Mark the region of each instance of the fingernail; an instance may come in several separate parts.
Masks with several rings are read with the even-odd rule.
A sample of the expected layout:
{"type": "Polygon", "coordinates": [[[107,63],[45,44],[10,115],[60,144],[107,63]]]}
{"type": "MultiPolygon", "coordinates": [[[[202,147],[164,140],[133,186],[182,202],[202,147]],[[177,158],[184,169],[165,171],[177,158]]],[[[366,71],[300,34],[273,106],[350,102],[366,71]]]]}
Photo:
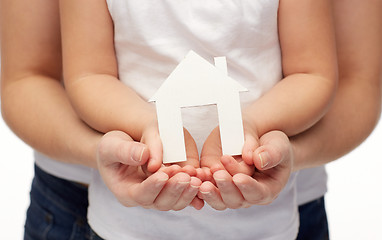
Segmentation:
{"type": "Polygon", "coordinates": [[[206,192],[200,191],[200,193],[202,193],[204,195],[210,195],[211,193],[210,192],[206,192]]]}
{"type": "Polygon", "coordinates": [[[191,185],[190,184],[190,188],[188,190],[189,193],[195,193],[196,194],[199,190],[199,186],[191,185]]]}
{"type": "Polygon", "coordinates": [[[227,185],[227,181],[224,179],[215,179],[216,183],[216,185],[217,183],[219,187],[225,187],[227,185]]]}
{"type": "Polygon", "coordinates": [[[225,179],[215,178],[214,178],[216,182],[222,182],[227,181],[225,179]]]}
{"type": "Polygon", "coordinates": [[[131,157],[132,160],[139,163],[140,162],[142,161],[142,157],[145,149],[145,147],[134,147],[133,151],[132,151],[133,153],[131,157]]]}
{"type": "Polygon", "coordinates": [[[260,155],[259,156],[261,164],[261,168],[263,169],[269,165],[269,154],[266,152],[262,152],[258,154],[260,155]]]}

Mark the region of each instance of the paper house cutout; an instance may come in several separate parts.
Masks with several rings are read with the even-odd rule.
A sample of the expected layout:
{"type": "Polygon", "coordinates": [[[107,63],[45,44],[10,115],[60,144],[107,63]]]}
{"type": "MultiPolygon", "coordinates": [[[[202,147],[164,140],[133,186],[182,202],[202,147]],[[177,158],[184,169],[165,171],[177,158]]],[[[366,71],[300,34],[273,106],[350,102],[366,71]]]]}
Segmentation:
{"type": "Polygon", "coordinates": [[[216,104],[217,108],[223,155],[241,155],[244,142],[244,137],[239,92],[249,91],[227,75],[227,66],[225,57],[221,57],[215,58],[215,66],[192,51],[190,51],[169,76],[150,100],[156,102],[157,113],[159,132],[163,146],[163,163],[169,163],[186,161],[186,155],[181,108],[216,104]]]}

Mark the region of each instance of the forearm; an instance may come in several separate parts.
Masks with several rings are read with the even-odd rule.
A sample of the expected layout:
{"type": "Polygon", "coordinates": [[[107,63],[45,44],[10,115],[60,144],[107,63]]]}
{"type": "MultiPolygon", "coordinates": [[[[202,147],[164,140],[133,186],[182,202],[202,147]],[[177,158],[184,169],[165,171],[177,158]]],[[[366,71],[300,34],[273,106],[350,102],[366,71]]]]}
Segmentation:
{"type": "Polygon", "coordinates": [[[330,1],[326,0],[320,1],[308,0],[306,1],[280,1],[278,22],[283,74],[284,78],[269,91],[251,105],[244,113],[256,127],[259,136],[273,130],[281,130],[290,137],[307,129],[320,119],[327,110],[333,98],[337,84],[337,63],[334,32],[331,11],[330,1]]]}
{"type": "Polygon", "coordinates": [[[16,81],[4,81],[10,83],[2,86],[2,113],[4,119],[12,130],[23,140],[29,145],[38,151],[54,159],[65,162],[79,164],[96,168],[96,160],[95,156],[97,144],[102,135],[96,132],[90,128],[79,119],[70,104],[62,85],[57,81],[48,77],[40,75],[33,75],[16,81]]]}
{"type": "MultiPolygon", "coordinates": [[[[361,85],[357,83],[339,88],[336,98],[329,112],[317,124],[307,131],[291,139],[295,157],[294,166],[294,171],[306,168],[315,167],[329,162],[335,160],[349,152],[361,143],[371,132],[374,128],[380,116],[381,104],[380,85],[366,84],[361,85]]],[[[351,80],[356,82],[363,81],[367,81],[367,79],[357,78],[351,80]]]]}
{"type": "Polygon", "coordinates": [[[38,151],[54,159],[61,161],[95,167],[95,148],[102,135],[91,129],[78,118],[71,106],[59,80],[62,76],[61,51],[61,45],[58,1],[40,0],[32,1],[12,0],[10,1],[1,1],[1,28],[2,74],[1,85],[2,113],[4,119],[10,127],[19,137],[38,151]]]}
{"type": "Polygon", "coordinates": [[[113,130],[118,130],[126,132],[135,140],[140,140],[144,127],[156,118],[155,108],[144,100],[130,88],[122,83],[118,78],[118,66],[114,46],[114,31],[113,22],[110,16],[107,5],[105,1],[98,1],[94,2],[70,0],[62,0],[60,4],[64,70],[65,87],[69,97],[76,111],[82,119],[92,127],[101,132],[107,132],[113,130]]]}
{"type": "Polygon", "coordinates": [[[267,132],[274,130],[281,130],[289,136],[295,135],[309,128],[321,118],[327,110],[333,98],[336,86],[336,80],[313,74],[304,74],[294,74],[287,77],[282,80],[268,92],[256,101],[245,110],[245,114],[248,114],[251,120],[254,124],[260,136],[267,132]]]}
{"type": "Polygon", "coordinates": [[[154,106],[143,99],[134,91],[114,77],[109,75],[97,74],[91,74],[84,77],[69,80],[69,85],[66,85],[66,90],[75,109],[78,114],[88,125],[101,132],[105,133],[114,130],[118,130],[126,132],[134,139],[139,141],[142,135],[143,129],[149,124],[156,119],[156,114],[154,106]]]}
{"type": "Polygon", "coordinates": [[[350,151],[361,143],[371,132],[379,118],[381,109],[381,87],[382,65],[382,2],[378,0],[369,0],[365,1],[351,0],[346,1],[336,0],[333,3],[335,15],[335,23],[339,69],[339,84],[338,91],[332,107],[324,118],[312,128],[304,133],[291,139],[295,152],[295,170],[317,166],[335,160],[350,151]]]}

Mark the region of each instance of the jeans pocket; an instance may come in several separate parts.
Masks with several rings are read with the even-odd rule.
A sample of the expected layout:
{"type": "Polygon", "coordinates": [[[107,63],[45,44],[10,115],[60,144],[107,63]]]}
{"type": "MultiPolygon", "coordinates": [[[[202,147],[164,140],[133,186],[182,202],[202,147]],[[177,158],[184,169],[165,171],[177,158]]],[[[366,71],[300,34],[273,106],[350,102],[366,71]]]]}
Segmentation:
{"type": "Polygon", "coordinates": [[[29,207],[27,211],[27,220],[25,224],[25,231],[24,240],[43,240],[47,239],[47,236],[50,230],[52,229],[54,221],[53,216],[50,212],[42,207],[36,202],[32,199],[29,207]]]}

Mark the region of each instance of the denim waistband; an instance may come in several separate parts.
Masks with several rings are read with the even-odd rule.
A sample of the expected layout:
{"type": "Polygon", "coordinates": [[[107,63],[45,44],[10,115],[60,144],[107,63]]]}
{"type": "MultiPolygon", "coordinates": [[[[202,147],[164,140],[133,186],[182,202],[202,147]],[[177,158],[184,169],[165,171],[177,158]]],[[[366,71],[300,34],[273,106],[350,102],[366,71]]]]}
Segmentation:
{"type": "Polygon", "coordinates": [[[40,168],[35,164],[35,176],[32,184],[35,189],[47,199],[50,201],[54,201],[58,207],[62,208],[75,214],[86,214],[87,209],[88,205],[88,191],[87,187],[81,184],[56,177],[46,172],[40,168]]]}

